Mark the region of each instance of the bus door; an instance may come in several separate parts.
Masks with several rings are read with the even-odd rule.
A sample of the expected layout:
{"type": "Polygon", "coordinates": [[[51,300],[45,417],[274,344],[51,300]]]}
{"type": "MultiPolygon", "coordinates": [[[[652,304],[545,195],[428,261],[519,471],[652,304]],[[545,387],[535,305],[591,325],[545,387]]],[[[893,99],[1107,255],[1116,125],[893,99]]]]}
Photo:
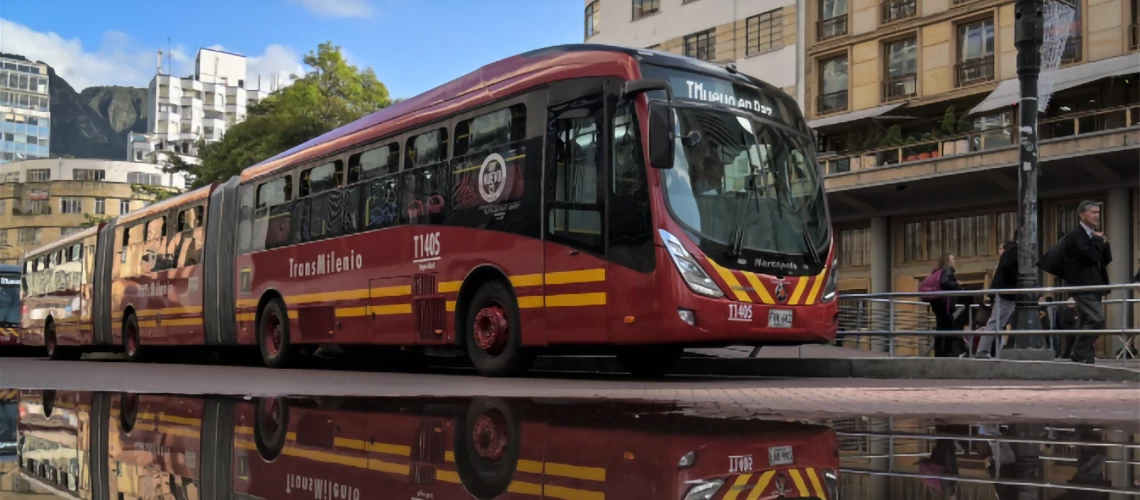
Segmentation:
{"type": "Polygon", "coordinates": [[[601,83],[594,80],[575,80],[551,86],[548,110],[544,184],[544,272],[545,315],[548,341],[552,343],[601,343],[606,340],[607,264],[604,257],[605,199],[604,150],[605,109],[601,83]]]}

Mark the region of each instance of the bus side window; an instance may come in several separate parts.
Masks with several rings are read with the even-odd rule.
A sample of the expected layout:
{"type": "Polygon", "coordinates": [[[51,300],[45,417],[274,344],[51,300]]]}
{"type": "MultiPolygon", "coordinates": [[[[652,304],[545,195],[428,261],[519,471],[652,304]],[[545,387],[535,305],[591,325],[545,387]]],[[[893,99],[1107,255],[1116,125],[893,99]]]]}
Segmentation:
{"type": "Polygon", "coordinates": [[[257,250],[276,247],[288,241],[290,234],[290,206],[288,202],[292,201],[293,183],[293,175],[287,175],[261,184],[258,188],[254,225],[253,243],[257,250]]]}
{"type": "Polygon", "coordinates": [[[353,184],[359,181],[399,172],[399,145],[396,141],[379,147],[351,155],[349,160],[348,179],[347,184],[353,184]]]}
{"type": "MultiPolygon", "coordinates": [[[[120,263],[126,263],[127,255],[127,251],[129,243],[130,235],[130,227],[126,227],[122,229],[121,234],[120,246],[119,250],[120,256],[120,263]]],[[[121,269],[120,274],[123,275],[128,275],[121,269]]]]}
{"type": "Polygon", "coordinates": [[[448,158],[447,153],[447,137],[448,133],[446,128],[440,128],[408,139],[406,147],[406,159],[405,170],[421,167],[444,161],[448,158]]]}
{"type": "Polygon", "coordinates": [[[520,103],[463,121],[456,125],[454,156],[459,157],[467,154],[495,148],[506,144],[524,139],[526,134],[526,108],[525,104],[520,103]]]}
{"type": "Polygon", "coordinates": [[[607,258],[615,263],[643,272],[651,272],[655,266],[651,205],[636,115],[631,101],[620,101],[616,107],[613,119],[611,185],[609,216],[609,234],[607,258]]]}
{"type": "Polygon", "coordinates": [[[591,97],[551,108],[550,145],[554,155],[546,157],[554,164],[546,168],[553,170],[553,174],[547,182],[547,192],[554,191],[548,202],[547,228],[552,238],[599,255],[603,254],[602,202],[598,187],[600,165],[599,161],[601,144],[600,133],[604,123],[602,119],[604,109],[600,97],[591,97]]]}
{"type": "Polygon", "coordinates": [[[341,187],[343,183],[344,174],[343,169],[343,163],[340,159],[325,164],[302,171],[300,178],[299,197],[304,197],[317,194],[325,191],[341,187]]]}

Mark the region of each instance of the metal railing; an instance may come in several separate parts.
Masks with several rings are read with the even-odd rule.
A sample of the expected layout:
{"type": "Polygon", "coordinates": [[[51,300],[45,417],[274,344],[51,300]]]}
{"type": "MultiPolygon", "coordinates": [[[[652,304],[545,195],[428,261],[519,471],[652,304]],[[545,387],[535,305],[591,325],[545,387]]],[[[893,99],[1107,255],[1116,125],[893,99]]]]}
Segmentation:
{"type": "MultiPolygon", "coordinates": [[[[966,290],[929,292],[904,292],[839,295],[839,344],[860,349],[883,352],[893,356],[908,352],[918,356],[928,356],[933,345],[933,339],[940,336],[970,338],[983,335],[1011,336],[1022,335],[1036,335],[1045,336],[1114,335],[1120,341],[1120,348],[1114,358],[1140,358],[1140,284],[1126,284],[1089,287],[1044,287],[1021,289],[966,290]],[[1046,328],[1038,330],[1007,330],[1003,324],[997,332],[981,331],[975,317],[986,295],[1068,296],[1078,293],[1096,293],[1109,294],[1117,291],[1119,296],[1103,298],[1101,302],[1105,310],[1106,325],[1102,330],[1046,328]],[[958,330],[936,330],[934,316],[928,303],[921,299],[938,297],[974,297],[975,304],[956,306],[954,313],[958,330]]],[[[1038,302],[1039,309],[1052,307],[1056,310],[1069,304],[1065,301],[1038,302]]],[[[971,348],[968,355],[974,355],[971,348]]]]}
{"type": "Polygon", "coordinates": [[[993,80],[995,76],[994,55],[988,55],[971,59],[961,61],[955,65],[955,86],[960,87],[993,80]]]}
{"type": "Polygon", "coordinates": [[[822,41],[839,36],[846,35],[848,31],[848,14],[843,14],[834,17],[817,21],[817,28],[818,40],[822,41]]]}
{"type": "Polygon", "coordinates": [[[915,16],[917,11],[917,0],[887,0],[881,3],[881,23],[884,24],[894,21],[915,16]]]}
{"type": "Polygon", "coordinates": [[[1082,36],[1071,36],[1068,39],[1062,53],[1061,61],[1065,63],[1076,62],[1081,61],[1083,52],[1082,36]]]}
{"type": "Polygon", "coordinates": [[[818,114],[827,114],[847,110],[848,106],[848,91],[845,90],[826,94],[823,94],[818,97],[818,106],[817,110],[818,114]]]}
{"type": "Polygon", "coordinates": [[[913,74],[889,79],[882,82],[882,88],[881,101],[888,102],[915,96],[917,93],[917,75],[913,74]]]}

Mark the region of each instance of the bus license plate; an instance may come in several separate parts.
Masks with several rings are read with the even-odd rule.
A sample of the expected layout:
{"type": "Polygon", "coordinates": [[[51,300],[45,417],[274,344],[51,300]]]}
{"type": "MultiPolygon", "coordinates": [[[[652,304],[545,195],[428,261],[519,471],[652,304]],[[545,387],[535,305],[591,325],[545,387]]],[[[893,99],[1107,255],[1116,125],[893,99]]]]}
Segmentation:
{"type": "Polygon", "coordinates": [[[772,466],[789,465],[794,463],[794,459],[792,446],[782,446],[769,448],[769,465],[772,466]]]}
{"type": "Polygon", "coordinates": [[[793,321],[793,311],[789,310],[769,310],[768,328],[791,328],[793,321]]]}

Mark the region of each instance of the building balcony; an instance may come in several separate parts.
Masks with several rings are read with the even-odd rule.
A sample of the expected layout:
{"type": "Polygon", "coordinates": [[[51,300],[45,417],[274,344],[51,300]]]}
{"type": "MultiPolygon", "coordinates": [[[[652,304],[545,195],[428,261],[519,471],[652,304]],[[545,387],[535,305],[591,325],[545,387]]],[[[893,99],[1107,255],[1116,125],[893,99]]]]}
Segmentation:
{"type": "MultiPolygon", "coordinates": [[[[1012,126],[995,128],[918,142],[911,141],[905,144],[822,158],[820,164],[827,177],[877,169],[890,166],[928,163],[932,161],[996,151],[1003,151],[1015,146],[1018,138],[1017,126],[1012,126]]],[[[1039,137],[1041,141],[1080,137],[1112,131],[1123,131],[1140,128],[1140,104],[1133,104],[1039,120],[1039,137]]],[[[985,165],[988,163],[975,161],[970,165],[985,165]]]]}
{"type": "Polygon", "coordinates": [[[994,55],[980,57],[966,60],[960,62],[955,65],[955,83],[956,87],[963,87],[994,80],[995,74],[994,55]]]}
{"type": "Polygon", "coordinates": [[[1073,36],[1068,38],[1062,53],[1061,60],[1062,63],[1067,63],[1078,62],[1082,59],[1083,49],[1082,37],[1078,36],[1073,36]]]}
{"type": "Polygon", "coordinates": [[[915,16],[917,12],[917,0],[889,0],[881,3],[881,24],[886,24],[895,21],[915,16]]]}
{"type": "Polygon", "coordinates": [[[908,98],[917,95],[917,75],[910,75],[893,78],[882,82],[882,88],[881,99],[884,103],[908,98]]]}
{"type": "Polygon", "coordinates": [[[844,14],[831,18],[821,20],[817,22],[817,29],[818,39],[821,41],[848,34],[848,16],[844,14]]]}
{"type": "Polygon", "coordinates": [[[817,115],[822,115],[834,113],[847,110],[848,106],[848,92],[847,90],[820,95],[817,103],[817,115]]]}

